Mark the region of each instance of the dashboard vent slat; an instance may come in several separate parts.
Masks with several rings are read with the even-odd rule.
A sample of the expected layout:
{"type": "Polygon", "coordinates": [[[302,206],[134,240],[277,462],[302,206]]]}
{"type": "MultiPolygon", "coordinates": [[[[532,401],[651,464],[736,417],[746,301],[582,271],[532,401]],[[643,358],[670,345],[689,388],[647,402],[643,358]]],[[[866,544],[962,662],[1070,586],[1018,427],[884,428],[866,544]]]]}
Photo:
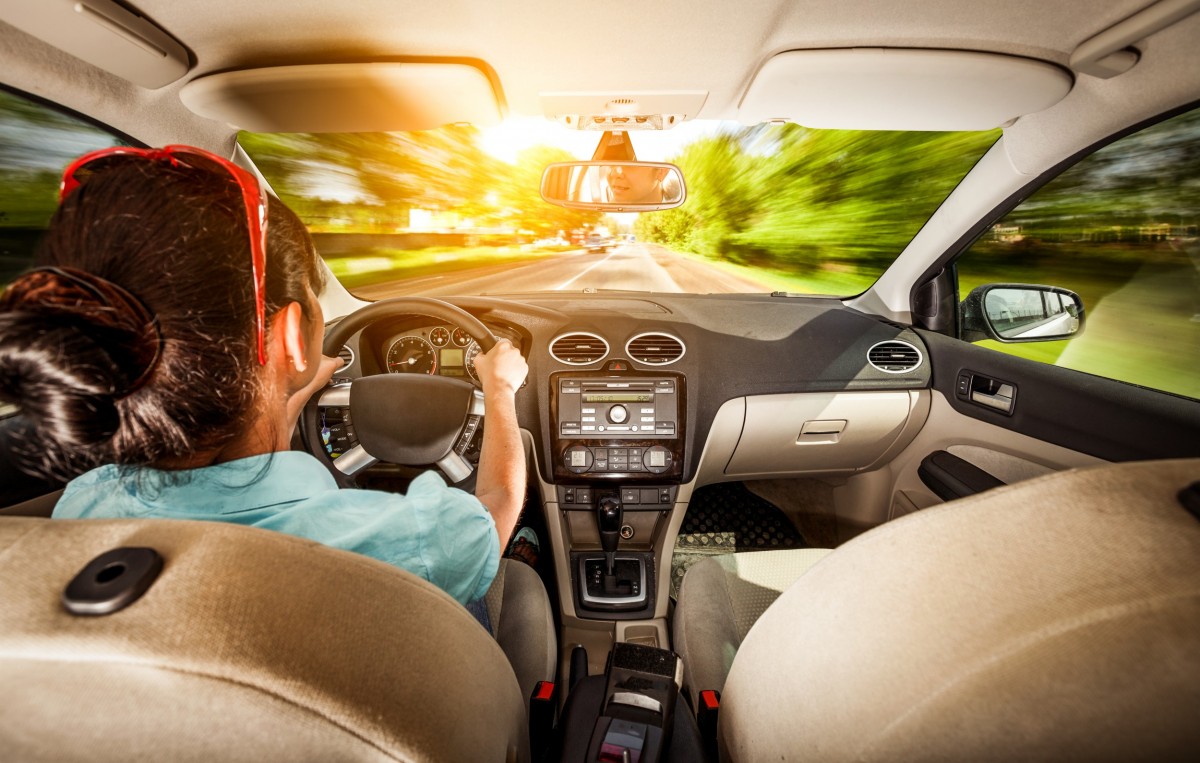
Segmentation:
{"type": "Polygon", "coordinates": [[[338,355],[344,362],[343,366],[338,370],[343,372],[350,368],[354,364],[355,356],[353,350],[348,345],[344,345],[338,355]]]}
{"type": "Polygon", "coordinates": [[[630,339],[626,345],[626,352],[633,359],[644,364],[659,366],[671,364],[682,358],[686,350],[684,343],[679,338],[672,335],[660,332],[651,332],[638,335],[630,339]]]}
{"type": "Polygon", "coordinates": [[[911,372],[921,365],[922,359],[921,352],[913,345],[907,342],[896,340],[890,340],[875,344],[868,350],[867,359],[870,365],[880,371],[894,374],[911,372]]]}
{"type": "Polygon", "coordinates": [[[609,349],[608,343],[600,336],[584,332],[573,332],[556,337],[550,344],[550,353],[557,361],[570,365],[586,365],[597,362],[607,356],[609,349]]]}

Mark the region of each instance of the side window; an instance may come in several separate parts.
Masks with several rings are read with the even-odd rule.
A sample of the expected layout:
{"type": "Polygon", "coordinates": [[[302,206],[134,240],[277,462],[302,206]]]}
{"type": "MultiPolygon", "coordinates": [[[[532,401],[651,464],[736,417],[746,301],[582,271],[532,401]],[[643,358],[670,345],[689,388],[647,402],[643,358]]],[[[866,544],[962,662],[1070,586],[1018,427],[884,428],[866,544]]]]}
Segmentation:
{"type": "Polygon", "coordinates": [[[58,184],[63,168],[79,155],[98,148],[124,144],[119,138],[97,127],[18,94],[0,90],[0,290],[30,264],[38,241],[57,205],[58,184]]]}
{"type": "MultiPolygon", "coordinates": [[[[1038,361],[1193,398],[1200,398],[1200,109],[1195,109],[1127,136],[1088,156],[1028,198],[976,242],[958,261],[960,298],[980,285],[1012,283],[1050,285],[1073,291],[1083,299],[1085,321],[1082,333],[1068,340],[1009,344],[984,339],[979,345],[1038,361]]],[[[1046,292],[1042,304],[1014,305],[1005,315],[992,316],[1004,321],[1043,320],[1070,307],[1046,292]]]]}

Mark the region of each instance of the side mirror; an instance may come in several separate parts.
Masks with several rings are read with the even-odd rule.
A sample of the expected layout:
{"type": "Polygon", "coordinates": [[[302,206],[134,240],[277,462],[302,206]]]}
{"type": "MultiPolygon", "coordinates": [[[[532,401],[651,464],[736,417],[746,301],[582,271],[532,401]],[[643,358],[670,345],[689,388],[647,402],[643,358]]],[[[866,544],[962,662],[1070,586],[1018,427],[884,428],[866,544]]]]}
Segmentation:
{"type": "Polygon", "coordinates": [[[960,310],[962,338],[970,342],[991,339],[1007,343],[1063,340],[1079,334],[1084,327],[1084,309],[1081,298],[1073,292],[1058,287],[1017,284],[990,284],[974,288],[962,303],[960,310]]]}
{"type": "Polygon", "coordinates": [[[610,212],[638,212],[668,209],[680,206],[686,200],[686,188],[681,170],[673,164],[630,161],[557,162],[548,166],[544,172],[541,185],[541,197],[549,203],[569,208],[595,210],[610,212]]]}

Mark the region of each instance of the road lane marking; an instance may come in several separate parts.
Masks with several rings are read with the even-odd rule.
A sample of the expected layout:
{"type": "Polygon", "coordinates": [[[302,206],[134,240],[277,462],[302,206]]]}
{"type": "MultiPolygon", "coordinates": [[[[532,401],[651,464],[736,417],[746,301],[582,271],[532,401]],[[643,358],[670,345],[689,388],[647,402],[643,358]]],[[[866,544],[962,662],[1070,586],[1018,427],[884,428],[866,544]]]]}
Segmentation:
{"type": "Polygon", "coordinates": [[[597,267],[604,264],[617,253],[614,251],[610,253],[603,259],[595,263],[560,285],[554,288],[554,290],[564,290],[578,279],[585,275],[597,267]]]}

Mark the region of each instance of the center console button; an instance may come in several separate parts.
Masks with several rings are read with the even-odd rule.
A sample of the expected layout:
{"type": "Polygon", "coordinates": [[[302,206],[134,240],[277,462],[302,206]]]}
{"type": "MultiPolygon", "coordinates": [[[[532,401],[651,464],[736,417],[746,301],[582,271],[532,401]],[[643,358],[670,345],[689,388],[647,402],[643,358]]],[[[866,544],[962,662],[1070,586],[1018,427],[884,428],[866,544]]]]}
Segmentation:
{"type": "Polygon", "coordinates": [[[647,449],[643,457],[643,463],[648,472],[657,473],[661,473],[667,471],[672,465],[672,456],[670,451],[661,446],[654,446],[647,449]]]}
{"type": "Polygon", "coordinates": [[[609,410],[607,415],[610,422],[617,424],[621,424],[627,421],[629,417],[628,409],[621,405],[614,405],[609,410]]]}
{"type": "Polygon", "coordinates": [[[590,450],[586,446],[577,446],[569,447],[564,453],[564,466],[570,471],[574,473],[582,473],[587,471],[593,464],[594,459],[590,450]]]}

